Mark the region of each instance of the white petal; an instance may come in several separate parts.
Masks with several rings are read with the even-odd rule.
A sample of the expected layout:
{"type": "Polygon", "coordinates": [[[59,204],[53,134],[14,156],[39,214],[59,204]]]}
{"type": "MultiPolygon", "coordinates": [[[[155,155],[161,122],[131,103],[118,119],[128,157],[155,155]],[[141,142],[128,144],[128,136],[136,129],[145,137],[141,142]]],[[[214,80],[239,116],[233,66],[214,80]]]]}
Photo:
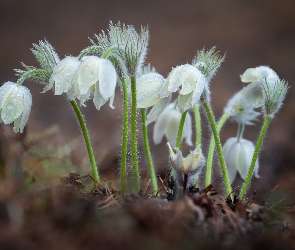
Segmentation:
{"type": "MultiPolygon", "coordinates": [[[[200,75],[199,76],[198,81],[195,87],[192,98],[191,107],[192,107],[197,104],[198,104],[202,94],[203,94],[203,92],[207,90],[209,91],[209,84],[208,84],[206,79],[204,75],[202,74],[200,75]]],[[[207,99],[210,97],[206,97],[207,99]]],[[[210,95],[209,92],[208,95],[210,95]]]]}
{"type": "Polygon", "coordinates": [[[170,111],[168,119],[165,120],[167,121],[163,121],[167,123],[166,132],[166,137],[172,147],[176,147],[176,140],[178,132],[180,122],[181,118],[181,113],[177,110],[173,108],[170,111]]]}
{"type": "Polygon", "coordinates": [[[182,138],[185,138],[185,141],[187,145],[191,146],[193,145],[192,140],[192,119],[190,113],[188,112],[186,116],[185,123],[184,122],[184,127],[183,131],[182,138]]]}
{"type": "Polygon", "coordinates": [[[77,94],[78,95],[82,95],[86,94],[89,89],[99,80],[99,72],[100,58],[99,58],[95,56],[86,56],[88,57],[84,57],[84,58],[77,70],[74,78],[75,90],[77,94]]]}
{"type": "Polygon", "coordinates": [[[155,103],[159,101],[159,97],[158,96],[160,91],[164,85],[164,80],[163,76],[157,73],[151,73],[144,75],[137,79],[137,104],[138,108],[145,108],[153,106],[155,103]]]}
{"type": "Polygon", "coordinates": [[[176,92],[181,85],[186,81],[187,77],[191,74],[192,70],[192,69],[196,69],[191,65],[187,64],[176,67],[176,68],[173,69],[168,77],[169,81],[168,90],[171,92],[176,92]]]}
{"type": "Polygon", "coordinates": [[[104,99],[100,92],[98,88],[95,88],[95,90],[93,98],[93,102],[97,110],[101,110],[100,109],[107,101],[108,100],[104,99]]]}
{"type": "Polygon", "coordinates": [[[171,98],[169,95],[169,97],[161,99],[159,99],[158,103],[155,104],[149,112],[147,116],[146,125],[146,126],[157,119],[161,113],[162,113],[169,103],[171,98]]]}
{"type": "Polygon", "coordinates": [[[104,59],[100,59],[99,62],[99,88],[100,92],[104,99],[106,99],[106,100],[112,96],[115,90],[117,79],[117,74],[115,69],[113,65],[110,60],[104,59]]]}
{"type": "Polygon", "coordinates": [[[73,78],[74,80],[75,73],[78,68],[80,64],[80,62],[76,59],[78,58],[70,57],[66,57],[58,63],[53,72],[48,84],[44,89],[43,93],[44,92],[53,87],[54,84],[54,91],[55,95],[62,95],[60,94],[67,93],[73,86],[73,78]]]}
{"type": "Polygon", "coordinates": [[[234,151],[236,146],[237,140],[237,138],[233,137],[227,140],[223,147],[223,152],[226,163],[229,179],[231,184],[234,180],[235,180],[237,172],[236,163],[236,158],[233,151],[234,151]]]}
{"type": "Polygon", "coordinates": [[[171,95],[171,93],[168,89],[169,81],[169,76],[164,82],[164,84],[160,91],[158,95],[159,98],[165,98],[171,95]]]}
{"type": "Polygon", "coordinates": [[[260,77],[259,71],[255,68],[250,68],[246,70],[243,74],[242,76],[241,74],[241,81],[245,83],[254,82],[259,81],[260,77]]]}
{"type": "Polygon", "coordinates": [[[30,111],[31,111],[32,101],[32,96],[30,90],[24,86],[22,86],[24,89],[23,104],[24,106],[22,114],[20,118],[20,122],[19,125],[17,121],[14,122],[14,129],[13,127],[14,132],[18,132],[23,133],[23,131],[29,117],[30,111]]]}
{"type": "Polygon", "coordinates": [[[15,84],[11,90],[10,93],[2,107],[1,117],[4,123],[4,124],[8,124],[12,123],[15,119],[19,117],[23,111],[24,106],[23,99],[22,99],[24,95],[24,87],[19,85],[15,84]]]}
{"type": "Polygon", "coordinates": [[[10,94],[12,90],[13,90],[16,83],[11,82],[7,82],[3,84],[0,88],[0,110],[2,109],[3,105],[6,101],[6,100],[10,94]]]}
{"type": "Polygon", "coordinates": [[[193,93],[191,93],[187,95],[178,95],[178,101],[177,105],[179,109],[180,112],[182,113],[192,107],[191,106],[191,105],[193,93]]]}
{"type": "Polygon", "coordinates": [[[201,72],[201,71],[190,65],[190,67],[187,67],[186,71],[186,75],[183,76],[182,82],[181,89],[179,93],[183,95],[185,95],[195,91],[196,87],[201,84],[198,82],[205,82],[205,77],[201,72]]]}
{"type": "Polygon", "coordinates": [[[153,129],[153,140],[154,144],[160,144],[166,132],[166,131],[168,124],[167,120],[169,119],[171,109],[170,104],[165,109],[159,116],[157,120],[155,122],[153,129]]]}

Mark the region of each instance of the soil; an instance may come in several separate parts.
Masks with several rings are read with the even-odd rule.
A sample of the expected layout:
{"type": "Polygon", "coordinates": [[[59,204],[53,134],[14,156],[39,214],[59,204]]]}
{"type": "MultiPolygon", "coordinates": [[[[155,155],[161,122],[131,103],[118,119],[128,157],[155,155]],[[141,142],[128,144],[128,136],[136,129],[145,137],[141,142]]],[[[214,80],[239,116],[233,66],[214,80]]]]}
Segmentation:
{"type": "Polygon", "coordinates": [[[235,195],[232,203],[229,197],[224,197],[217,192],[212,185],[202,190],[192,187],[188,189],[186,195],[178,194],[172,195],[164,190],[171,188],[171,178],[163,177],[164,186],[156,197],[151,194],[149,189],[139,193],[130,193],[122,199],[119,191],[108,184],[98,186],[89,191],[84,191],[84,179],[75,173],[61,178],[60,184],[51,187],[41,188],[35,180],[25,186],[12,180],[5,180],[0,183],[0,243],[1,249],[126,249],[263,249],[293,249],[295,245],[295,236],[294,232],[295,220],[295,204],[287,204],[283,202],[276,204],[267,204],[267,196],[262,204],[255,203],[255,193],[243,200],[238,200],[235,195]]]}

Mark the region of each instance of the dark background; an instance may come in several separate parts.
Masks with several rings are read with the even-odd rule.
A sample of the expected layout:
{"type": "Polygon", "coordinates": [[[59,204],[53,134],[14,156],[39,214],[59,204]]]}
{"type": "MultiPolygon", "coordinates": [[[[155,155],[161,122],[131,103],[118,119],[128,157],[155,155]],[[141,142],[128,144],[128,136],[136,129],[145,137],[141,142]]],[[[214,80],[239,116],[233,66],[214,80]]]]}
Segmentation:
{"type": "MultiPolygon", "coordinates": [[[[170,1],[166,0],[152,1],[103,1],[87,0],[81,1],[67,0],[63,1],[51,0],[0,0],[0,83],[17,80],[13,70],[20,67],[19,61],[23,61],[27,64],[38,66],[30,50],[32,44],[46,38],[55,48],[61,58],[69,54],[76,55],[89,44],[88,37],[93,38],[94,34],[107,29],[110,20],[134,25],[138,29],[143,25],[149,25],[150,39],[147,61],[166,77],[171,68],[191,61],[198,49],[215,47],[222,53],[226,53],[226,59],[211,84],[212,104],[218,118],[227,100],[243,86],[238,77],[248,68],[266,64],[274,69],[281,78],[289,82],[290,88],[284,105],[271,124],[267,134],[260,160],[261,165],[260,172],[261,178],[254,181],[253,191],[256,185],[262,195],[278,183],[283,187],[293,183],[294,163],[295,114],[294,109],[295,88],[293,87],[295,78],[294,66],[295,48],[295,17],[294,12],[295,4],[293,0],[275,0],[259,1],[255,0],[203,1],[196,0],[170,1]]],[[[87,107],[82,109],[87,120],[95,151],[102,172],[118,173],[117,162],[120,150],[122,108],[121,103],[122,97],[118,88],[115,104],[116,110],[111,110],[106,104],[100,112],[96,110],[90,100],[87,107]]],[[[66,141],[79,136],[79,129],[70,106],[62,96],[54,96],[50,91],[41,95],[42,86],[32,82],[26,82],[33,95],[33,106],[27,127],[29,133],[41,132],[52,124],[59,123],[61,135],[66,141]]],[[[159,173],[168,166],[168,152],[164,142],[159,146],[151,145],[159,173]]],[[[255,141],[261,125],[261,121],[254,126],[246,127],[245,138],[255,141]]],[[[222,141],[236,134],[236,125],[228,123],[222,133],[222,141]]],[[[80,145],[75,151],[75,161],[78,166],[86,154],[82,139],[80,145]]],[[[204,121],[203,149],[207,150],[207,125],[204,121]]],[[[146,162],[142,156],[142,167],[146,162]]],[[[152,134],[152,124],[148,130],[152,134]]],[[[190,150],[184,145],[184,151],[190,150]]]]}

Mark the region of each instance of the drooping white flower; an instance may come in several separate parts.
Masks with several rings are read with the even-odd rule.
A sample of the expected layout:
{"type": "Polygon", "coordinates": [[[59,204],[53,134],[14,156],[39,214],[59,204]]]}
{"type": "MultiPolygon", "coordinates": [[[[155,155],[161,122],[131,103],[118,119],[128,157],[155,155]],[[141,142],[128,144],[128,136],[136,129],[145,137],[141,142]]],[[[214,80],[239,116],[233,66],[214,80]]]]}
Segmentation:
{"type": "Polygon", "coordinates": [[[155,72],[151,72],[141,76],[137,80],[137,108],[146,108],[153,107],[150,111],[147,116],[146,126],[157,119],[159,116],[167,106],[170,100],[170,96],[163,98],[158,97],[159,92],[162,88],[165,80],[163,76],[155,72]]]}
{"type": "Polygon", "coordinates": [[[241,81],[245,83],[256,82],[260,82],[260,84],[262,80],[265,80],[269,82],[274,82],[278,80],[279,80],[279,78],[276,72],[269,67],[267,66],[257,66],[259,67],[251,68],[247,69],[240,77],[241,77],[241,81]]]}
{"type": "MultiPolygon", "coordinates": [[[[178,132],[180,122],[181,118],[181,114],[174,103],[170,103],[166,108],[160,115],[156,121],[154,125],[153,134],[153,140],[155,144],[159,144],[162,140],[164,136],[165,136],[172,147],[176,147],[176,140],[178,132]]],[[[187,113],[185,121],[182,135],[182,139],[186,138],[185,139],[185,142],[190,146],[192,146],[192,121],[191,117],[189,113],[187,113]]]]}
{"type": "Polygon", "coordinates": [[[23,132],[26,123],[28,119],[32,104],[32,97],[29,89],[24,86],[11,82],[5,82],[0,88],[0,103],[1,121],[5,124],[9,124],[14,122],[13,132],[23,132]]]}
{"type": "Polygon", "coordinates": [[[172,148],[169,142],[167,144],[169,149],[170,159],[172,163],[173,168],[178,171],[185,174],[195,174],[200,171],[201,167],[203,167],[205,163],[205,158],[202,153],[202,151],[200,145],[195,146],[197,147],[192,151],[184,158],[181,151],[177,148],[172,148]]]}
{"type": "Polygon", "coordinates": [[[52,89],[55,94],[56,95],[60,95],[64,93],[68,93],[68,92],[72,87],[73,89],[73,80],[75,73],[79,66],[80,62],[74,57],[65,57],[64,59],[59,62],[58,63],[55,67],[49,81],[49,84],[44,88],[44,92],[48,91],[48,90],[52,89]]]}
{"type": "Polygon", "coordinates": [[[202,73],[199,69],[189,64],[185,64],[177,67],[172,70],[166,80],[165,84],[159,94],[159,98],[164,98],[169,96],[173,93],[179,90],[178,101],[178,107],[181,113],[182,113],[195,105],[199,103],[200,98],[204,90],[207,83],[206,77],[202,73]]]}
{"type": "Polygon", "coordinates": [[[261,84],[258,82],[252,82],[245,87],[234,95],[228,102],[224,109],[224,113],[229,113],[234,120],[240,124],[249,125],[253,124],[253,122],[261,113],[254,110],[260,107],[263,105],[264,101],[261,84]]]}
{"type": "MultiPolygon", "coordinates": [[[[237,137],[230,137],[226,142],[223,147],[223,152],[227,167],[228,171],[228,175],[231,184],[235,179],[238,171],[239,175],[240,173],[241,178],[245,180],[249,169],[254,152],[255,148],[254,144],[251,141],[241,138],[238,141],[237,137]]],[[[259,164],[256,160],[254,171],[255,171],[255,178],[259,178],[258,172],[259,168],[259,164]]]]}

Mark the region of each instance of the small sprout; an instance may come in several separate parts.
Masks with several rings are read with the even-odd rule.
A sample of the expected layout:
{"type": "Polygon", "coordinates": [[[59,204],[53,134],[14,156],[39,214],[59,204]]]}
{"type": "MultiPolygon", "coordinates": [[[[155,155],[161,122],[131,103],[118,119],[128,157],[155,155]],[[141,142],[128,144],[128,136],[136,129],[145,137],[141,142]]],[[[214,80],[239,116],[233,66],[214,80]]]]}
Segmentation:
{"type": "MultiPolygon", "coordinates": [[[[175,103],[170,103],[166,108],[161,114],[156,121],[154,125],[153,134],[153,140],[155,144],[160,144],[164,136],[164,134],[170,144],[173,148],[176,146],[176,139],[179,126],[181,118],[181,114],[175,105],[175,103]]],[[[192,120],[190,114],[188,113],[185,120],[184,127],[182,135],[182,139],[186,138],[185,142],[190,146],[192,146],[192,120]]]]}
{"type": "Polygon", "coordinates": [[[0,122],[7,124],[14,123],[13,131],[23,133],[23,131],[29,116],[32,104],[32,97],[29,89],[24,86],[11,82],[5,82],[0,88],[0,105],[1,117],[0,122]]]}
{"type": "MultiPolygon", "coordinates": [[[[223,150],[224,156],[227,166],[229,178],[231,183],[235,180],[237,173],[238,172],[243,180],[245,180],[248,172],[253,155],[255,148],[254,144],[250,141],[242,138],[238,139],[237,137],[230,137],[226,142],[223,147],[223,150]]],[[[257,162],[256,160],[255,167],[255,178],[259,178],[258,172],[259,166],[258,160],[257,162]]]]}

